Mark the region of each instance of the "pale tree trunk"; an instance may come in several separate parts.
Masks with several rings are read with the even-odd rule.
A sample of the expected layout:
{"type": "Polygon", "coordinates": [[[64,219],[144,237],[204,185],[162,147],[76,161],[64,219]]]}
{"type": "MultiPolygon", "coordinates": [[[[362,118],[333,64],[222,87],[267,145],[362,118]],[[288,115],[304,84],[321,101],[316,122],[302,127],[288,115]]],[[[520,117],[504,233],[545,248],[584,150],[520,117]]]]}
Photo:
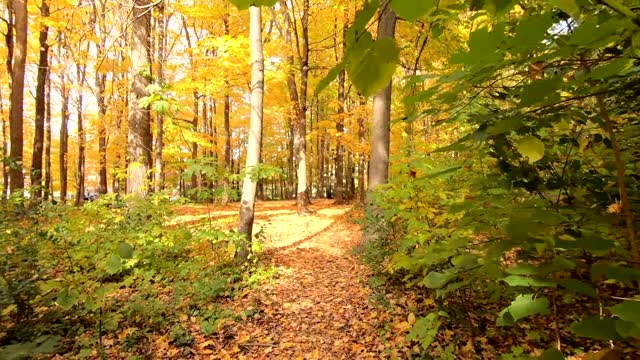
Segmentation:
{"type": "MultiPolygon", "coordinates": [[[[379,186],[388,182],[389,172],[390,121],[391,103],[391,81],[387,86],[375,95],[373,101],[373,120],[371,140],[371,154],[369,172],[368,193],[370,194],[379,186]]],[[[389,0],[385,0],[381,5],[381,12],[377,35],[378,39],[389,38],[393,38],[395,34],[396,15],[389,5],[389,0]]],[[[364,238],[367,241],[374,239],[378,236],[377,229],[365,229],[364,238]]],[[[367,203],[368,211],[375,213],[379,212],[373,206],[371,199],[368,195],[367,203]]]]}
{"type": "MultiPolygon", "coordinates": [[[[59,138],[60,144],[59,158],[60,176],[60,202],[64,205],[66,202],[68,187],[68,181],[67,177],[68,173],[68,128],[69,112],[68,105],[69,91],[67,87],[65,72],[63,69],[60,74],[61,111],[61,115],[60,134],[59,138]]],[[[60,51],[58,59],[62,59],[62,51],[60,51]]]]}
{"type": "Polygon", "coordinates": [[[264,66],[262,36],[262,29],[261,8],[253,6],[250,9],[250,34],[252,69],[251,90],[251,104],[250,127],[246,163],[247,174],[244,179],[240,211],[240,217],[238,231],[244,238],[237,250],[235,255],[237,262],[243,262],[247,260],[251,246],[257,183],[251,179],[250,173],[253,168],[258,165],[261,156],[262,136],[263,101],[264,79],[264,66]]]}
{"type": "Polygon", "coordinates": [[[303,13],[301,21],[302,29],[300,60],[301,77],[300,84],[300,111],[298,115],[294,144],[298,162],[297,176],[298,180],[297,197],[297,209],[299,214],[306,214],[311,211],[307,208],[310,203],[307,173],[306,119],[307,101],[307,94],[309,67],[309,49],[308,44],[309,34],[309,0],[303,0],[303,13]]]}
{"type": "Polygon", "coordinates": [[[10,189],[11,193],[18,192],[19,196],[23,196],[22,192],[24,188],[23,163],[23,118],[25,71],[27,52],[28,21],[27,4],[27,0],[12,0],[14,20],[15,38],[15,45],[13,49],[11,80],[10,111],[9,117],[10,121],[10,189]]]}
{"type": "MultiPolygon", "coordinates": [[[[165,178],[163,157],[164,145],[164,118],[162,114],[157,114],[156,124],[157,130],[156,128],[155,169],[154,173],[155,179],[155,191],[161,191],[164,189],[164,184],[165,178]]],[[[165,2],[161,1],[158,6],[159,11],[157,20],[158,36],[157,56],[158,60],[158,68],[157,81],[161,86],[164,85],[164,66],[166,46],[166,29],[167,21],[165,17],[165,2]]]]}
{"type": "MultiPolygon", "coordinates": [[[[46,80],[48,72],[48,55],[49,51],[48,38],[48,26],[42,24],[39,34],[39,55],[37,75],[35,103],[35,128],[31,169],[31,192],[32,196],[31,200],[36,202],[40,200],[42,196],[43,160],[44,138],[44,132],[46,104],[46,80]]],[[[40,7],[41,17],[46,19],[49,15],[49,7],[45,0],[43,0],[40,7]]]]}
{"type": "Polygon", "coordinates": [[[149,0],[134,0],[133,9],[131,57],[131,71],[132,82],[130,96],[129,115],[128,151],[127,184],[127,193],[136,195],[141,197],[146,195],[149,189],[148,178],[148,173],[152,166],[152,157],[151,153],[152,141],[150,122],[150,112],[146,109],[142,108],[139,103],[141,98],[148,96],[147,88],[150,83],[149,77],[142,73],[150,71],[150,51],[151,43],[150,38],[151,16],[149,9],[150,4],[149,0]]]}
{"type": "Polygon", "coordinates": [[[80,206],[84,202],[85,186],[85,179],[84,175],[85,169],[85,146],[86,138],[84,128],[83,109],[84,101],[83,88],[85,81],[85,70],[84,66],[80,64],[76,64],[76,71],[79,89],[78,91],[76,107],[77,123],[78,147],[78,157],[76,177],[76,192],[75,205],[80,206]]]}

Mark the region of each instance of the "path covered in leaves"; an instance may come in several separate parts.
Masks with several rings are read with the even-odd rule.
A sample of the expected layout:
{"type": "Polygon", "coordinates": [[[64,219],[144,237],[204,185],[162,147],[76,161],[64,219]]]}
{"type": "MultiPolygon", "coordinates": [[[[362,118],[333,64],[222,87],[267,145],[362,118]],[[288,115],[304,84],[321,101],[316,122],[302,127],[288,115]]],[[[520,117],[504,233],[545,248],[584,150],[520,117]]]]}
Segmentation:
{"type": "Polygon", "coordinates": [[[359,227],[350,221],[349,207],[329,207],[330,203],[326,201],[313,204],[314,214],[302,217],[288,212],[280,212],[257,223],[264,229],[266,241],[266,262],[270,262],[278,270],[273,281],[263,284],[235,300],[233,306],[240,310],[253,310],[254,314],[243,321],[228,327],[212,341],[205,341],[200,348],[202,358],[243,359],[368,359],[385,358],[385,347],[379,335],[379,311],[370,303],[371,290],[367,287],[368,269],[351,254],[361,236],[359,227]]]}

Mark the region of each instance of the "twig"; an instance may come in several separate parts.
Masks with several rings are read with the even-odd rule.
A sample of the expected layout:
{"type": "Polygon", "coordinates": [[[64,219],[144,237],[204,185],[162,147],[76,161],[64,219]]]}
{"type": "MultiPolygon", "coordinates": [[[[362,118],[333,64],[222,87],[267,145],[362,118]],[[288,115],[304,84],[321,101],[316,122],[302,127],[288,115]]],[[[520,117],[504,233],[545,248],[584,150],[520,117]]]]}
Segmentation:
{"type": "Polygon", "coordinates": [[[249,347],[272,347],[278,345],[275,343],[239,343],[238,346],[249,347]]]}
{"type": "Polygon", "coordinates": [[[621,197],[622,209],[625,217],[629,247],[631,251],[632,258],[636,263],[635,267],[639,268],[636,262],[640,262],[640,247],[635,235],[635,230],[634,219],[629,200],[625,179],[625,165],[622,159],[620,147],[615,135],[612,121],[605,106],[602,95],[596,97],[599,110],[599,114],[603,119],[605,129],[610,139],[616,166],[618,185],[621,197]]]}

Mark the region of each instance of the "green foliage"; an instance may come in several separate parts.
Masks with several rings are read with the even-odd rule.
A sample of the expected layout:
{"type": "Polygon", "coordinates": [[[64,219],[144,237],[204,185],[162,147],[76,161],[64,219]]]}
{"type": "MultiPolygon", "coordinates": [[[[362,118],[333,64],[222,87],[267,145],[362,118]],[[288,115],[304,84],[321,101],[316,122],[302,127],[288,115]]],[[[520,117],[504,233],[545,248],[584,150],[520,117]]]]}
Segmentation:
{"type": "Polygon", "coordinates": [[[189,332],[181,327],[179,315],[195,308],[206,308],[221,298],[231,296],[246,285],[260,280],[249,280],[252,275],[230,266],[233,254],[234,234],[214,229],[211,225],[197,225],[189,229],[180,225],[166,226],[173,213],[167,196],[155,195],[146,200],[106,195],[79,208],[44,204],[31,208],[4,203],[0,213],[0,306],[0,322],[10,325],[0,336],[0,358],[7,354],[22,354],[20,358],[71,350],[61,338],[83,338],[85,342],[75,350],[96,348],[100,343],[98,339],[105,334],[118,334],[125,329],[138,329],[121,338],[125,351],[136,353],[145,345],[144,334],[158,332],[160,336],[171,328],[170,337],[178,346],[185,346],[194,340],[189,332]]]}
{"type": "MultiPolygon", "coordinates": [[[[428,154],[412,154],[409,159],[392,159],[392,181],[374,194],[375,211],[366,215],[365,225],[381,231],[382,237],[366,247],[381,271],[406,285],[434,296],[442,304],[462,304],[465,293],[488,304],[496,325],[515,332],[525,321],[528,327],[540,326],[536,321],[561,322],[553,307],[569,306],[574,325],[564,324],[563,331],[597,340],[626,340],[639,337],[637,283],[640,277],[630,250],[626,226],[621,213],[619,179],[616,168],[617,154],[626,172],[624,179],[636,219],[640,189],[640,135],[637,117],[640,69],[637,65],[639,29],[635,14],[623,5],[614,11],[601,3],[561,1],[528,4],[515,8],[516,2],[485,2],[472,5],[470,36],[438,72],[412,77],[407,83],[424,85],[404,99],[405,106],[416,111],[406,116],[413,121],[423,118],[456,137],[428,154]],[[623,293],[631,300],[617,301],[610,293],[623,293]],[[613,140],[620,142],[620,153],[614,154],[613,140]],[[593,310],[600,304],[605,306],[602,315],[593,310]]],[[[412,333],[412,340],[432,342],[433,335],[421,327],[421,331],[412,333]]],[[[426,10],[413,13],[437,22],[440,16],[426,10]]],[[[398,12],[405,11],[403,1],[391,2],[398,12]]],[[[548,351],[542,358],[558,358],[558,352],[548,351]]],[[[460,16],[452,4],[447,6],[451,13],[460,16]]],[[[440,322],[454,322],[453,317],[440,322]]]]}

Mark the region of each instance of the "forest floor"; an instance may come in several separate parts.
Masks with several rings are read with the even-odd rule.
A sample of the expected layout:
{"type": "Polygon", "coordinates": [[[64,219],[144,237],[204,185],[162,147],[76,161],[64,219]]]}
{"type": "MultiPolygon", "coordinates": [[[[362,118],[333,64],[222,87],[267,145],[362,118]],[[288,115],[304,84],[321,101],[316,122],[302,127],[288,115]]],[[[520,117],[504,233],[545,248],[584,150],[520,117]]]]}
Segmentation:
{"type": "MultiPolygon", "coordinates": [[[[367,359],[387,358],[385,340],[380,330],[388,315],[371,300],[373,292],[367,285],[371,271],[352,254],[361,237],[360,227],[353,222],[351,206],[334,206],[331,200],[316,200],[311,207],[313,213],[308,216],[297,216],[292,202],[258,202],[256,210],[256,230],[265,244],[260,262],[275,268],[276,274],[271,280],[245,292],[225,305],[239,312],[252,313],[250,317],[226,327],[212,337],[196,336],[199,357],[219,359],[367,359]]],[[[218,220],[236,216],[237,210],[217,207],[213,213],[204,205],[199,209],[190,206],[180,211],[176,222],[192,221],[203,216],[218,220]]]]}

